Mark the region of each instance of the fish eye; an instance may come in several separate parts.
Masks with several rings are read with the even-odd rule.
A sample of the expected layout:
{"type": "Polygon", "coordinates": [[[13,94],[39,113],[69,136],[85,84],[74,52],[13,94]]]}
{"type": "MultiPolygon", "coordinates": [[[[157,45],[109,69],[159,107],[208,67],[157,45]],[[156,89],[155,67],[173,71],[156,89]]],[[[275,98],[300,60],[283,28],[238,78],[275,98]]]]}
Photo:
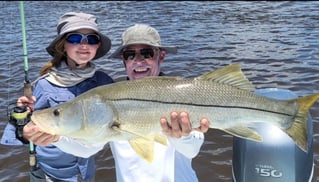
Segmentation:
{"type": "Polygon", "coordinates": [[[111,128],[116,129],[120,128],[120,123],[116,122],[114,122],[113,124],[112,122],[111,128]]]}
{"type": "Polygon", "coordinates": [[[60,112],[59,109],[55,109],[53,112],[54,116],[59,116],[60,112]]]}

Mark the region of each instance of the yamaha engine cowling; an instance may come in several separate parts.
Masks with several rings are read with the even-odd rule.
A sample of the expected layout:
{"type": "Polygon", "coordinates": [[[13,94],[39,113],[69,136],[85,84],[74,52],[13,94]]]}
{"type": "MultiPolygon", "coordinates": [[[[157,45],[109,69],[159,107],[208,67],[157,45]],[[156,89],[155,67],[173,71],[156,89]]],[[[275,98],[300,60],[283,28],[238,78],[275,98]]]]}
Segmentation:
{"type": "MultiPolygon", "coordinates": [[[[307,124],[308,152],[302,151],[288,135],[278,128],[266,123],[257,123],[253,129],[260,133],[263,138],[263,142],[256,142],[235,137],[233,137],[233,154],[232,163],[233,181],[236,182],[311,182],[314,168],[313,147],[313,123],[311,117],[309,116],[307,124]]],[[[261,89],[256,91],[257,94],[276,99],[290,99],[298,97],[294,93],[288,90],[270,88],[272,89],[261,89]]]]}

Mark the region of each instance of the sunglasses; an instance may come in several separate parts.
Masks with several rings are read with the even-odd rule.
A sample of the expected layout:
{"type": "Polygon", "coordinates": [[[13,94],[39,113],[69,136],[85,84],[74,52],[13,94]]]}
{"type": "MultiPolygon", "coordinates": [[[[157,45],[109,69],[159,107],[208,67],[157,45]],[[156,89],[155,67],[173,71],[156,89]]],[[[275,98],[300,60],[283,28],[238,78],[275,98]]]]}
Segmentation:
{"type": "Polygon", "coordinates": [[[80,44],[85,38],[86,40],[86,42],[90,45],[95,45],[99,43],[100,43],[100,36],[96,34],[85,34],[75,33],[71,33],[66,36],[66,40],[68,43],[75,44],[80,44]]]}
{"type": "MultiPolygon", "coordinates": [[[[154,56],[154,48],[144,48],[139,50],[139,54],[141,55],[141,59],[152,59],[154,56]]],[[[122,54],[125,61],[133,60],[136,59],[136,54],[138,53],[134,50],[124,50],[122,54]]]]}

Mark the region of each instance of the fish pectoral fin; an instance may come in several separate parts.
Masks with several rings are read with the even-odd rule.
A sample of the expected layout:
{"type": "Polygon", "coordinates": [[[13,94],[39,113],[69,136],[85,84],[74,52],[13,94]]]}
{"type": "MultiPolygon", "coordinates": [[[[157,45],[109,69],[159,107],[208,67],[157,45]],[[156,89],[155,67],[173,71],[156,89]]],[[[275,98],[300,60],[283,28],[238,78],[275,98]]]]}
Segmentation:
{"type": "Polygon", "coordinates": [[[145,139],[146,138],[137,137],[132,139],[131,139],[128,141],[134,151],[141,157],[145,160],[149,162],[152,162],[154,157],[154,141],[145,139]]]}
{"type": "Polygon", "coordinates": [[[232,127],[234,128],[230,128],[224,129],[224,131],[232,135],[242,138],[252,140],[258,142],[262,142],[263,140],[263,139],[256,131],[246,127],[232,127]]]}
{"type": "Polygon", "coordinates": [[[145,160],[149,162],[152,162],[154,157],[154,142],[157,142],[163,145],[167,146],[167,139],[164,135],[158,134],[152,134],[154,135],[149,135],[141,137],[137,137],[133,138],[128,141],[131,146],[136,153],[145,160]]]}
{"type": "Polygon", "coordinates": [[[155,141],[163,145],[167,146],[167,140],[166,136],[160,134],[156,134],[158,135],[155,135],[152,137],[154,141],[155,141]]]}
{"type": "Polygon", "coordinates": [[[129,133],[136,137],[137,138],[143,138],[144,140],[148,140],[154,142],[154,141],[164,145],[167,146],[167,140],[166,136],[165,136],[161,134],[152,134],[145,136],[133,131],[125,129],[117,128],[115,129],[121,132],[124,132],[129,133]]]}
{"type": "Polygon", "coordinates": [[[148,136],[146,136],[132,130],[128,129],[120,128],[122,127],[118,128],[114,127],[113,129],[117,131],[122,132],[128,133],[132,135],[134,136],[132,137],[139,138],[137,137],[144,138],[146,140],[152,140],[153,142],[153,138],[148,136]]]}
{"type": "Polygon", "coordinates": [[[72,140],[76,141],[76,142],[81,144],[82,145],[87,147],[88,146],[92,146],[92,142],[90,142],[84,139],[74,138],[68,137],[69,139],[68,140],[72,139],[72,140]]]}

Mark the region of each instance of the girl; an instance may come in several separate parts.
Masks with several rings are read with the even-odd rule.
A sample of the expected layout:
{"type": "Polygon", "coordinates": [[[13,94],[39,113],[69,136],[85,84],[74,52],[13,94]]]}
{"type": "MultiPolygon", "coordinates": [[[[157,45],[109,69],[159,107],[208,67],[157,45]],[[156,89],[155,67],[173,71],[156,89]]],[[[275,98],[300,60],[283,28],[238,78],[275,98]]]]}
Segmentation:
{"type": "MultiPolygon", "coordinates": [[[[61,16],[57,28],[57,36],[45,50],[54,58],[46,64],[42,69],[40,73],[41,77],[37,81],[34,89],[32,98],[21,97],[19,100],[34,103],[35,110],[51,107],[69,100],[88,90],[98,86],[113,83],[112,78],[102,71],[98,71],[96,66],[92,61],[103,56],[110,50],[111,42],[108,37],[99,32],[95,16],[90,14],[70,12],[61,16]]],[[[31,122],[23,128],[23,138],[19,138],[22,142],[33,141],[37,144],[36,149],[36,153],[37,163],[35,168],[31,169],[30,182],[41,181],[66,181],[71,182],[83,181],[87,182],[94,181],[95,175],[95,165],[94,156],[86,158],[77,157],[62,151],[58,148],[48,143],[51,143],[60,140],[60,137],[41,132],[36,126],[31,122]]],[[[1,143],[10,145],[4,141],[10,141],[8,138],[10,132],[16,132],[14,126],[10,124],[6,128],[1,143]]]]}

